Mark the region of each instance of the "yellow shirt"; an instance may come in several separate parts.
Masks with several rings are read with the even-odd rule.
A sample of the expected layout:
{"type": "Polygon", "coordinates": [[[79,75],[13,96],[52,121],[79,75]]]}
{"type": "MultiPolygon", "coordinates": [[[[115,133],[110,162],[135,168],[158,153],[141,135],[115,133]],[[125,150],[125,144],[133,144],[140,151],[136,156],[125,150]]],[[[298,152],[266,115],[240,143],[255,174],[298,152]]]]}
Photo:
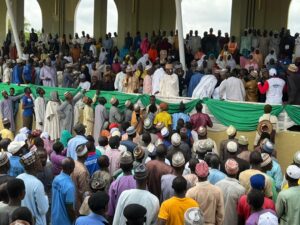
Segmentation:
{"type": "Polygon", "coordinates": [[[7,138],[11,140],[12,142],[14,139],[14,133],[13,135],[12,131],[9,130],[4,128],[4,130],[3,128],[0,132],[0,134],[2,138],[3,139],[7,138]]]}
{"type": "Polygon", "coordinates": [[[167,127],[172,124],[172,120],[171,116],[168,112],[164,111],[163,111],[159,113],[155,116],[154,123],[155,124],[156,124],[160,122],[164,123],[164,126],[167,127]]]}
{"type": "Polygon", "coordinates": [[[184,213],[185,213],[187,209],[194,207],[199,207],[199,204],[194,200],[190,198],[179,198],[175,196],[163,202],[161,206],[159,211],[158,218],[165,220],[166,220],[166,225],[183,225],[184,223],[184,213]]]}

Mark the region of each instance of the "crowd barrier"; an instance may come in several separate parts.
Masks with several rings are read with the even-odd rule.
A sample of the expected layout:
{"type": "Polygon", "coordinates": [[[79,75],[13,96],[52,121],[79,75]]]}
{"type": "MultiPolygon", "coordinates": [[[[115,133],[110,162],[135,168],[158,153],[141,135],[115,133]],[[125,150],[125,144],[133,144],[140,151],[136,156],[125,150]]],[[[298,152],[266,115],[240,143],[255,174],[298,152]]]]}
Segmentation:
{"type": "MultiPolygon", "coordinates": [[[[263,114],[264,104],[262,103],[237,102],[216,100],[212,99],[202,99],[204,100],[183,97],[165,98],[166,97],[157,96],[157,102],[158,104],[163,101],[168,103],[169,107],[168,112],[174,113],[179,111],[179,106],[181,101],[185,103],[186,108],[186,112],[191,114],[195,111],[195,107],[198,102],[202,102],[204,106],[203,111],[209,115],[214,123],[214,126],[212,130],[220,131],[224,130],[226,126],[233,125],[240,131],[254,131],[257,126],[259,117],[263,114]]],[[[278,117],[280,130],[285,130],[294,125],[300,125],[300,107],[292,105],[273,105],[272,113],[278,117]]],[[[43,88],[46,92],[45,97],[48,101],[50,98],[50,92],[57,91],[61,100],[64,100],[64,93],[68,91],[75,95],[81,90],[80,89],[55,87],[48,87],[33,85],[20,85],[0,83],[0,90],[4,90],[9,91],[12,86],[15,90],[15,94],[18,95],[24,93],[24,88],[28,86],[31,88],[33,96],[36,97],[36,89],[39,87],[43,88]]],[[[128,94],[115,91],[101,91],[99,95],[107,99],[107,103],[106,106],[108,110],[111,107],[110,100],[114,95],[119,101],[119,106],[122,111],[125,109],[125,103],[127,99],[134,103],[138,102],[146,107],[150,102],[149,95],[139,94],[128,94]]],[[[88,97],[93,98],[97,91],[92,90],[85,93],[88,97]]]]}

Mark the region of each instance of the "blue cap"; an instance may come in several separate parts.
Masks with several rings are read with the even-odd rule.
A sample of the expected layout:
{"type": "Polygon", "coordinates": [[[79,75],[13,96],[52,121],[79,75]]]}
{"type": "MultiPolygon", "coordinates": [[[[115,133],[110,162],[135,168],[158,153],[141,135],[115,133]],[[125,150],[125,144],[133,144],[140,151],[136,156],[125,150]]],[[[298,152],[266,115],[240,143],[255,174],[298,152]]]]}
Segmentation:
{"type": "Polygon", "coordinates": [[[265,188],[265,176],[261,174],[257,174],[250,177],[250,182],[251,186],[253,189],[262,190],[265,188]]]}
{"type": "Polygon", "coordinates": [[[262,148],[264,152],[271,154],[273,153],[274,147],[273,143],[268,140],[268,141],[263,144],[262,148]]]}

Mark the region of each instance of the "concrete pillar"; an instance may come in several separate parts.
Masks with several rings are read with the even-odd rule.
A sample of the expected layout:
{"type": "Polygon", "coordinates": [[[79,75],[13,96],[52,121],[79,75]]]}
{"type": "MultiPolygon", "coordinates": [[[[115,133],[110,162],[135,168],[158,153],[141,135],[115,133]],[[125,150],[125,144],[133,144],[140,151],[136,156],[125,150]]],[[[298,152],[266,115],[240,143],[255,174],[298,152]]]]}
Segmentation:
{"type": "Polygon", "coordinates": [[[135,22],[137,13],[136,6],[138,0],[115,0],[116,5],[118,10],[118,41],[119,47],[123,47],[125,35],[129,31],[133,37],[136,31],[135,22]]]}
{"type": "Polygon", "coordinates": [[[65,30],[65,0],[59,0],[58,3],[58,13],[59,27],[58,32],[59,36],[62,36],[64,34],[65,30]]]}
{"type": "Polygon", "coordinates": [[[14,13],[13,14],[12,4],[11,0],[6,0],[6,4],[8,12],[8,15],[11,23],[12,31],[13,38],[16,45],[17,50],[19,59],[21,56],[22,58],[22,49],[20,43],[18,32],[15,19],[16,19],[14,13]]]}
{"type": "Polygon", "coordinates": [[[41,8],[42,13],[43,27],[45,31],[45,33],[51,33],[53,37],[56,33],[60,32],[59,31],[59,15],[58,4],[59,0],[55,0],[51,1],[47,0],[38,0],[39,3],[41,8]]]}
{"type": "Polygon", "coordinates": [[[183,70],[187,69],[186,68],[185,58],[184,45],[183,28],[182,13],[181,4],[181,0],[175,0],[176,4],[176,19],[178,27],[178,31],[179,49],[180,61],[183,67],[183,70]]]}
{"type": "Polygon", "coordinates": [[[6,19],[7,9],[6,4],[4,0],[1,0],[0,3],[0,41],[1,39],[0,43],[2,44],[5,39],[6,35],[6,19]]]}
{"type": "Polygon", "coordinates": [[[264,29],[271,30],[279,30],[283,27],[287,28],[288,17],[289,11],[289,7],[291,0],[232,0],[232,6],[231,29],[231,35],[235,35],[238,41],[241,33],[245,28],[254,28],[264,30],[264,29]]]}
{"type": "Polygon", "coordinates": [[[95,0],[94,3],[94,34],[90,34],[93,35],[97,39],[100,37],[104,37],[104,35],[110,31],[106,31],[107,19],[107,0],[95,0]]]}
{"type": "MultiPolygon", "coordinates": [[[[64,32],[68,37],[68,34],[74,34],[75,24],[75,14],[76,8],[79,2],[79,0],[65,0],[64,11],[65,16],[64,17],[64,32]]],[[[80,0],[83,1],[85,0],[80,0]]],[[[96,1],[98,0],[94,0],[96,1]]]]}
{"type": "Polygon", "coordinates": [[[119,15],[118,20],[118,26],[119,42],[121,47],[124,43],[124,39],[127,31],[130,31],[133,37],[137,31],[141,31],[142,37],[145,32],[151,33],[154,29],[157,33],[158,30],[163,30],[167,31],[175,29],[175,21],[176,17],[175,0],[119,0],[115,0],[118,10],[119,15]]]}
{"type": "Polygon", "coordinates": [[[20,32],[20,30],[24,30],[24,0],[12,0],[12,5],[13,11],[15,18],[16,27],[18,32],[20,32]]]}

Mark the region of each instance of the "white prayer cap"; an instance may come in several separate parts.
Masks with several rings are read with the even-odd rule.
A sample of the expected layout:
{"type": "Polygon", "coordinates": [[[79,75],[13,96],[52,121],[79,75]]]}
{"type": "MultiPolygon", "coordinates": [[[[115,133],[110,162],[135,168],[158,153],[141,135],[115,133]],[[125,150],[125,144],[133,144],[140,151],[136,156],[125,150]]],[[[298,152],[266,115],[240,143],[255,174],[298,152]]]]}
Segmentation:
{"type": "Polygon", "coordinates": [[[185,225],[204,225],[204,218],[202,213],[198,206],[193,208],[190,208],[185,212],[184,217],[185,225]]]}
{"type": "Polygon", "coordinates": [[[169,135],[169,131],[168,128],[164,127],[163,127],[161,131],[161,135],[164,137],[168,136],[169,135]]]}
{"type": "Polygon", "coordinates": [[[25,141],[12,141],[8,146],[8,148],[7,149],[9,153],[14,154],[18,152],[25,144],[25,141]]]}
{"type": "Polygon", "coordinates": [[[300,151],[297,151],[294,155],[293,159],[294,163],[299,164],[300,166],[300,151]]]}
{"type": "Polygon", "coordinates": [[[234,141],[230,141],[228,142],[226,148],[227,146],[227,151],[231,153],[233,153],[237,152],[237,147],[238,149],[237,143],[234,141]]]}
{"type": "Polygon", "coordinates": [[[127,151],[127,147],[124,145],[120,145],[118,149],[121,151],[119,152],[126,152],[127,151]]]}
{"type": "Polygon", "coordinates": [[[269,70],[269,74],[271,77],[277,75],[277,70],[273,68],[272,68],[269,70]]]}
{"type": "Polygon", "coordinates": [[[174,133],[171,137],[171,142],[173,146],[179,146],[181,143],[181,137],[178,133],[174,133]]]}
{"type": "Polygon", "coordinates": [[[85,74],[81,73],[83,74],[80,74],[79,78],[81,79],[85,79],[86,78],[85,74]]]}
{"type": "Polygon", "coordinates": [[[298,166],[294,165],[290,165],[290,167],[289,165],[286,171],[286,174],[291,178],[296,180],[300,179],[300,168],[298,166]]]}
{"type": "Polygon", "coordinates": [[[47,131],[46,133],[45,131],[41,133],[40,138],[45,139],[49,139],[49,135],[47,131]]]}
{"type": "Polygon", "coordinates": [[[121,137],[121,134],[119,130],[116,130],[112,132],[111,137],[112,137],[116,136],[121,137]]]}
{"type": "Polygon", "coordinates": [[[131,103],[131,101],[130,100],[126,100],[125,105],[125,107],[129,107],[131,103]]]}
{"type": "Polygon", "coordinates": [[[259,219],[257,225],[278,225],[278,220],[277,216],[270,212],[266,212],[262,214],[259,217],[259,219]]]}
{"type": "Polygon", "coordinates": [[[228,136],[232,136],[236,134],[236,128],[234,126],[230,125],[227,129],[226,132],[228,136]]]}

